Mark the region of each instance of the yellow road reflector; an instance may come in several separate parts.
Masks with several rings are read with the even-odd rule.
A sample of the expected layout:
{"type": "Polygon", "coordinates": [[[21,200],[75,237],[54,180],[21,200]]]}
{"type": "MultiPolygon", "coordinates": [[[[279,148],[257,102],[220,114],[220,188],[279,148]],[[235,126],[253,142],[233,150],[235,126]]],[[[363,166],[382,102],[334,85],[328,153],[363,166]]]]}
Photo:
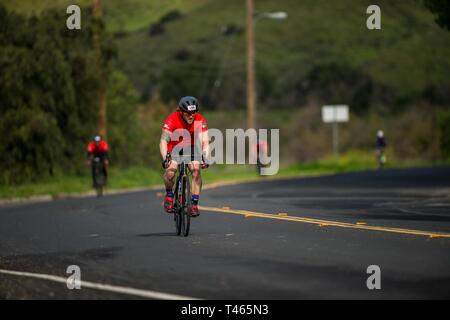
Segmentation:
{"type": "Polygon", "coordinates": [[[365,222],[358,222],[355,224],[360,225],[367,225],[367,223],[365,222]]]}

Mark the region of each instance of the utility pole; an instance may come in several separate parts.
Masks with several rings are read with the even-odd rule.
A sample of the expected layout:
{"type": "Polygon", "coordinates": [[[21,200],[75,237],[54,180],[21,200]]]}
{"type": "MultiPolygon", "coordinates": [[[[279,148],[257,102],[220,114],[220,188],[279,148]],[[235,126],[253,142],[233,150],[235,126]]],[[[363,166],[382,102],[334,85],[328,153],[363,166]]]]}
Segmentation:
{"type": "MultiPolygon", "coordinates": [[[[98,132],[105,140],[107,137],[107,116],[106,93],[106,70],[104,70],[104,65],[102,57],[101,42],[100,36],[98,30],[94,33],[94,45],[96,53],[97,61],[97,67],[99,71],[101,79],[101,82],[97,92],[98,97],[99,107],[98,113],[99,117],[98,124],[98,132]]],[[[102,2],[101,0],[93,0],[94,10],[94,16],[98,19],[102,19],[103,15],[102,2]]]]}
{"type": "Polygon", "coordinates": [[[339,128],[338,124],[348,122],[350,118],[349,115],[349,105],[328,105],[322,107],[322,118],[324,123],[328,123],[332,124],[333,140],[333,149],[336,161],[340,160],[339,159],[339,128]]]}
{"type": "Polygon", "coordinates": [[[247,23],[247,40],[246,38],[247,46],[247,87],[247,129],[252,128],[257,129],[256,116],[256,111],[257,95],[255,79],[255,24],[258,19],[267,18],[277,20],[285,20],[288,16],[286,12],[260,13],[255,19],[253,0],[246,0],[247,12],[246,25],[247,23]]]}
{"type": "Polygon", "coordinates": [[[253,128],[256,129],[255,117],[256,115],[256,101],[255,78],[255,58],[254,35],[254,11],[253,0],[246,0],[247,6],[247,129],[253,128]]]}
{"type": "Polygon", "coordinates": [[[338,122],[334,122],[333,125],[333,148],[334,154],[336,159],[339,160],[339,129],[338,122]]]}

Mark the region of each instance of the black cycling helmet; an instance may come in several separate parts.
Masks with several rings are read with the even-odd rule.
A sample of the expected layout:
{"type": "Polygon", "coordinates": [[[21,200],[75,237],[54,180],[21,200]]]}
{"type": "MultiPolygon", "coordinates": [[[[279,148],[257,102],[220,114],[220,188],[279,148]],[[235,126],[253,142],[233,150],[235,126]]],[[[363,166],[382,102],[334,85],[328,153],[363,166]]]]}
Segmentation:
{"type": "Polygon", "coordinates": [[[178,104],[181,111],[185,112],[192,113],[198,112],[199,108],[198,100],[194,97],[190,96],[186,96],[181,98],[178,104]]]}

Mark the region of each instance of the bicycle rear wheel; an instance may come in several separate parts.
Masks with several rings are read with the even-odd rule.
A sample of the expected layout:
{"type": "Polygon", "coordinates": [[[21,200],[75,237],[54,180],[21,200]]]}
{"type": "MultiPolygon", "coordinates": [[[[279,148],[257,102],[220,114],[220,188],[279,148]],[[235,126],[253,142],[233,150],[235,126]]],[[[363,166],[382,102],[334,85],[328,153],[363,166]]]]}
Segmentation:
{"type": "Polygon", "coordinates": [[[95,181],[94,181],[97,197],[101,197],[103,194],[103,187],[105,183],[105,177],[103,171],[103,167],[97,164],[96,165],[94,173],[95,172],[94,178],[95,176],[95,181]]]}
{"type": "Polygon", "coordinates": [[[97,196],[98,197],[102,197],[103,193],[103,187],[101,186],[97,186],[96,190],[97,196]]]}

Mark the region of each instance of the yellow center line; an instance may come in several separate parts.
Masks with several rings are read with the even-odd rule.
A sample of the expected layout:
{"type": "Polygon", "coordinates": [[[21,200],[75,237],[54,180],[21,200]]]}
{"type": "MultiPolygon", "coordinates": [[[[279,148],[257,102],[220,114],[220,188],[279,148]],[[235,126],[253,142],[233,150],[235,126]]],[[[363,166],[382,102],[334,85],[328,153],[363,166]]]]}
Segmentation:
{"type": "Polygon", "coordinates": [[[364,230],[377,231],[411,235],[424,236],[432,238],[450,238],[450,234],[446,233],[398,228],[375,226],[370,226],[366,224],[356,223],[357,224],[341,222],[294,216],[290,216],[285,213],[281,214],[272,214],[248,211],[244,210],[236,210],[225,207],[220,208],[200,206],[200,209],[206,211],[224,213],[234,214],[243,216],[247,218],[254,217],[289,221],[298,222],[317,225],[321,227],[329,227],[327,226],[364,230]]]}

